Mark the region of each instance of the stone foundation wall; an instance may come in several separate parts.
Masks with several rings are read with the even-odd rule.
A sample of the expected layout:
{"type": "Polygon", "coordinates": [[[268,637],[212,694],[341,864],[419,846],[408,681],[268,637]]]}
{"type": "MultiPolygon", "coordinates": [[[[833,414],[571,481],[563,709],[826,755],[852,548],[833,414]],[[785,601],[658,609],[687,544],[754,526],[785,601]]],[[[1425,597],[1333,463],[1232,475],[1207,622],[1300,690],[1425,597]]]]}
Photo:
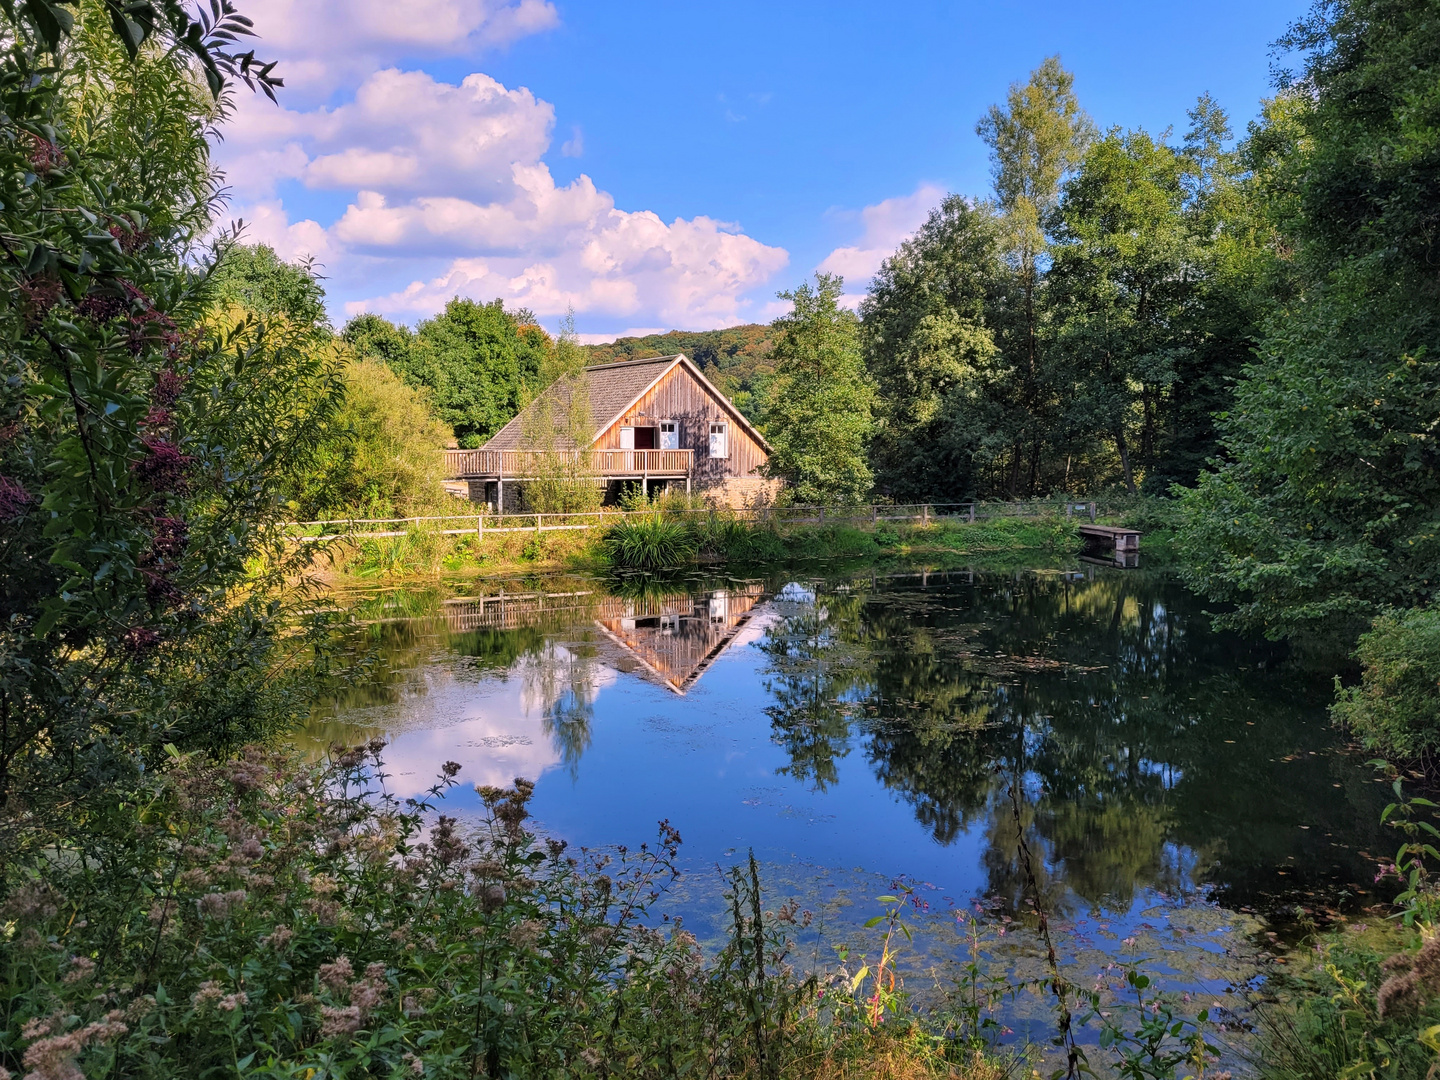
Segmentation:
{"type": "Polygon", "coordinates": [[[721,481],[707,486],[700,490],[706,499],[720,506],[733,509],[741,509],[772,504],[783,483],[778,479],[755,477],[728,477],[721,481]]]}

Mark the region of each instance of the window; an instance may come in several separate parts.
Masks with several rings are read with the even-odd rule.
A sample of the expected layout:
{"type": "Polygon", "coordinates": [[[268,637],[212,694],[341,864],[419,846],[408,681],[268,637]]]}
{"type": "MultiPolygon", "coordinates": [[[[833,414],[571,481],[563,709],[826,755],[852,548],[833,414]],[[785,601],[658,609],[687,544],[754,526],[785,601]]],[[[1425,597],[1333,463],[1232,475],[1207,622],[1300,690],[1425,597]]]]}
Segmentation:
{"type": "Polygon", "coordinates": [[[673,422],[660,422],[659,427],[659,450],[675,450],[679,448],[677,423],[673,422]]]}
{"type": "Polygon", "coordinates": [[[713,458],[728,458],[728,425],[724,423],[710,423],[709,428],[709,456],[713,458]]]}
{"type": "Polygon", "coordinates": [[[625,450],[633,450],[635,447],[635,429],[632,427],[621,427],[620,432],[620,449],[625,450]]]}

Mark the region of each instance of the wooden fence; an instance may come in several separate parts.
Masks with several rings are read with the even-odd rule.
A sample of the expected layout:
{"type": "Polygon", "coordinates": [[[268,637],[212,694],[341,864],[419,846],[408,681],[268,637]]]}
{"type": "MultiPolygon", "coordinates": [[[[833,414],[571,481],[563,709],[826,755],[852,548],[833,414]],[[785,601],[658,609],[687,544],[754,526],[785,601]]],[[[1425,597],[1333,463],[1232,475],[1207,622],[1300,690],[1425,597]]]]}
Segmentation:
{"type": "Polygon", "coordinates": [[[1087,515],[1093,522],[1097,504],[1032,500],[1027,502],[883,504],[843,507],[806,506],[762,507],[733,510],[701,508],[654,511],[623,511],[612,509],[579,513],[481,513],[388,519],[336,519],[291,523],[285,526],[292,541],[317,542],[351,538],[393,538],[422,530],[444,535],[474,535],[480,538],[493,533],[535,533],[603,528],[630,518],[646,517],[662,511],[666,516],[705,515],[742,520],[774,527],[801,525],[906,523],[913,524],[972,523],[1006,517],[1026,517],[1087,515]]]}

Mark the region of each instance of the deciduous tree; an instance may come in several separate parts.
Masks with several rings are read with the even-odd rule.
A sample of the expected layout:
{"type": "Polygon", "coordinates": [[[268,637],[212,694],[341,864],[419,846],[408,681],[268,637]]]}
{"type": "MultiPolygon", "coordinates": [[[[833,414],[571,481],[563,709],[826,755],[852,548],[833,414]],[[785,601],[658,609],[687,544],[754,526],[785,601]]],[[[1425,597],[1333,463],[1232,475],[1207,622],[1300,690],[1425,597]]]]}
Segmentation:
{"type": "Polygon", "coordinates": [[[814,286],[807,282],[779,296],[793,303],[793,311],[775,321],[775,374],[767,416],[767,437],[773,448],[768,464],[769,474],[783,479],[792,498],[801,503],[856,503],[870,492],[872,478],[865,451],[871,433],[873,392],[860,354],[857,316],[838,305],[844,281],[837,275],[817,274],[814,286]]]}
{"type": "Polygon", "coordinates": [[[992,436],[1000,420],[994,392],[1006,374],[988,318],[1005,269],[1001,261],[1001,228],[992,207],[952,194],[879,270],[861,307],[861,336],[867,368],[877,387],[875,432],[870,454],[879,487],[900,497],[915,499],[960,499],[974,494],[974,457],[1002,453],[1006,444],[992,436]]]}

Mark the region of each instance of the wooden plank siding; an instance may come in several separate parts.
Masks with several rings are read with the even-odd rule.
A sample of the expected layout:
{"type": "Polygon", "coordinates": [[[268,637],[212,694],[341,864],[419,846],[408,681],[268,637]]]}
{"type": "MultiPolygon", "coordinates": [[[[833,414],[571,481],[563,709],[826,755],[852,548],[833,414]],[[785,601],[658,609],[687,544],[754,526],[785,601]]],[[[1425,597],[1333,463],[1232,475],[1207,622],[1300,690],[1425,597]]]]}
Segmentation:
{"type": "Polygon", "coordinates": [[[737,411],[725,400],[714,395],[690,374],[684,364],[676,364],[665,376],[601,434],[593,445],[594,450],[619,449],[621,427],[657,427],[662,422],[676,422],[680,450],[694,450],[694,482],[702,488],[732,477],[753,477],[768,458],[765,450],[748,432],[737,411]],[[729,456],[724,460],[709,457],[709,424],[722,421],[727,423],[729,456]]]}

